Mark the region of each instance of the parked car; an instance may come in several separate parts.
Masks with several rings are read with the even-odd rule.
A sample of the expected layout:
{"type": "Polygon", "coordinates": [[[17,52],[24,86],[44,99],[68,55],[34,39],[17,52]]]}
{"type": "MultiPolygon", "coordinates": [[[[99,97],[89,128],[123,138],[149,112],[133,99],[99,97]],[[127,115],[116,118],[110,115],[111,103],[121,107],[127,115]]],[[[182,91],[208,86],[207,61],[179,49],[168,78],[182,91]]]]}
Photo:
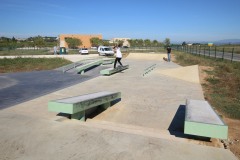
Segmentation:
{"type": "Polygon", "coordinates": [[[80,54],[88,54],[89,53],[87,48],[81,48],[79,51],[80,54]]]}
{"type": "Polygon", "coordinates": [[[99,55],[107,55],[105,56],[112,55],[110,56],[114,55],[114,52],[111,47],[105,46],[100,46],[99,45],[98,50],[99,55]]]}

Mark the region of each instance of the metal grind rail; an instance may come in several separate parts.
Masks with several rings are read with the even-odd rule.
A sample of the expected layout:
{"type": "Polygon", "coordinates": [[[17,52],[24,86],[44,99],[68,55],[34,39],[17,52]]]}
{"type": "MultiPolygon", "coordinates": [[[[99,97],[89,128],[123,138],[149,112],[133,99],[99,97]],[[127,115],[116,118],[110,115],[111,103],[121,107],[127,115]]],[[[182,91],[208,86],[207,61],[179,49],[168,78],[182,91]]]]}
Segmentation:
{"type": "Polygon", "coordinates": [[[144,71],[143,76],[145,76],[149,73],[155,68],[156,68],[156,64],[155,64],[151,65],[151,66],[146,68],[144,71]]]}

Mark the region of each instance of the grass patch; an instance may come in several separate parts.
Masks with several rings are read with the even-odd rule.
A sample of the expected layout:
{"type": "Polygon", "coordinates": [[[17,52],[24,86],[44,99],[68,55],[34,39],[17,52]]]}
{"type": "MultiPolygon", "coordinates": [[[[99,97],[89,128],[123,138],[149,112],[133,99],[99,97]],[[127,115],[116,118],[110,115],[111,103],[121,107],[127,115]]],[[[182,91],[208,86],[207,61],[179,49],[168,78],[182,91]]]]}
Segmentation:
{"type": "Polygon", "coordinates": [[[0,59],[0,73],[20,72],[29,71],[49,70],[57,68],[68,64],[72,63],[72,62],[65,59],[59,58],[24,58],[18,57],[20,58],[8,59],[9,58],[0,59]]]}
{"type": "Polygon", "coordinates": [[[41,49],[37,50],[37,49],[35,50],[31,49],[31,50],[15,49],[13,50],[0,50],[0,56],[14,56],[29,55],[51,55],[54,53],[52,52],[47,49],[41,49]]]}
{"type": "Polygon", "coordinates": [[[176,64],[177,63],[183,66],[194,65],[204,66],[208,66],[214,69],[210,71],[205,71],[208,75],[206,79],[206,83],[202,86],[204,91],[204,95],[206,99],[210,102],[210,104],[225,116],[231,118],[240,119],[240,62],[231,62],[227,60],[215,59],[216,58],[206,57],[180,52],[174,52],[176,64]]]}

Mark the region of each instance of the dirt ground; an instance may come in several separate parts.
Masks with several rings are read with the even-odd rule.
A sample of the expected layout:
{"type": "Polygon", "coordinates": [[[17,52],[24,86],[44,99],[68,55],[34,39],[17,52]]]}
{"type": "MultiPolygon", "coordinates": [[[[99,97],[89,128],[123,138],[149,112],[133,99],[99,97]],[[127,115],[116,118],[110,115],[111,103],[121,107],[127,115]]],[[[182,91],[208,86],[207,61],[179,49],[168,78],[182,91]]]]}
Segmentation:
{"type": "MultiPolygon", "coordinates": [[[[240,160],[240,141],[239,143],[240,135],[240,120],[231,119],[223,116],[224,123],[225,122],[228,126],[229,127],[228,130],[229,130],[228,134],[228,140],[226,140],[222,141],[223,144],[225,148],[230,149],[240,160]]],[[[207,83],[205,79],[206,79],[208,75],[205,71],[207,70],[209,71],[213,70],[213,68],[206,66],[199,66],[199,72],[200,80],[201,84],[207,83]]],[[[206,92],[207,92],[206,88],[203,87],[203,91],[206,92]]],[[[222,115],[221,112],[220,114],[222,115]]]]}
{"type": "MultiPolygon", "coordinates": [[[[240,160],[240,124],[240,120],[231,119],[223,116],[224,123],[225,122],[228,126],[228,140],[223,140],[219,143],[220,142],[216,139],[211,139],[211,143],[205,143],[205,145],[220,147],[222,147],[218,145],[222,143],[222,146],[227,149],[230,149],[237,157],[240,160]]],[[[205,70],[209,71],[213,70],[213,68],[208,66],[199,66],[199,71],[200,83],[203,84],[207,83],[206,79],[208,75],[205,70]]],[[[207,92],[206,88],[204,86],[203,88],[203,92],[207,92]]],[[[172,60],[175,61],[175,59],[174,55],[171,56],[172,60]]],[[[219,113],[222,115],[224,114],[219,113]]]]}

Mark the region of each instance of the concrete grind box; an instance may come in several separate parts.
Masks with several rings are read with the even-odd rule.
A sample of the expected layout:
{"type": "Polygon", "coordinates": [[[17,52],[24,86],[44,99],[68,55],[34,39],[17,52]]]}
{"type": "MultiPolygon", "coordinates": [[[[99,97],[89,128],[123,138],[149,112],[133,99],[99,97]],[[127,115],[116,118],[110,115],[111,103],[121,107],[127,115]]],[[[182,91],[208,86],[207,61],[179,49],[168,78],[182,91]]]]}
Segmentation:
{"type": "Polygon", "coordinates": [[[215,138],[226,139],[228,138],[228,127],[217,114],[210,105],[207,101],[197,100],[187,100],[186,103],[186,109],[184,127],[184,134],[196,135],[199,136],[215,138]]]}

